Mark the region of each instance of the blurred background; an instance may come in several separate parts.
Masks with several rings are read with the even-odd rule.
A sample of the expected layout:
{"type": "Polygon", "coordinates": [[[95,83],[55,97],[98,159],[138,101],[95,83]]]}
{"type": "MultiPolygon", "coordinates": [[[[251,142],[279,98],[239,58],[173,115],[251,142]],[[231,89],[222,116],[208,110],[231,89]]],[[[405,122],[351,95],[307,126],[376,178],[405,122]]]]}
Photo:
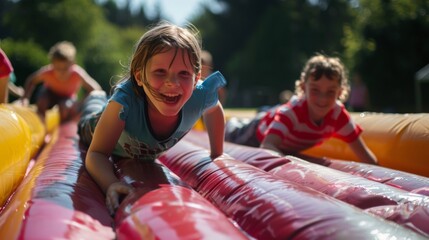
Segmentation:
{"type": "Polygon", "coordinates": [[[378,112],[401,113],[429,112],[429,0],[226,0],[170,0],[166,1],[92,0],[0,0],[0,46],[6,53],[15,67],[16,85],[22,85],[29,74],[48,63],[47,52],[52,45],[59,41],[65,40],[73,42],[77,48],[78,63],[108,91],[113,82],[126,70],[134,45],[149,26],[164,18],[182,26],[189,22],[199,28],[203,41],[203,48],[213,55],[213,70],[220,70],[228,80],[225,108],[252,108],[279,103],[279,94],[285,90],[294,90],[294,83],[307,59],[317,53],[340,57],[348,69],[350,82],[357,74],[367,86],[369,94],[369,102],[364,110],[378,112]]]}

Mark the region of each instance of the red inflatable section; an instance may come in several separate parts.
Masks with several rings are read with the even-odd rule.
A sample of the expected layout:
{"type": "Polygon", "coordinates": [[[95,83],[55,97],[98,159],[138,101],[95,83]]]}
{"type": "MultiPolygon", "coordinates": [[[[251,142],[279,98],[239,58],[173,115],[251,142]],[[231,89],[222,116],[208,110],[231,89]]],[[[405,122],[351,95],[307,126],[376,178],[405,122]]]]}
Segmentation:
{"type": "Polygon", "coordinates": [[[156,163],[145,162],[141,162],[134,160],[121,160],[117,165],[118,173],[123,180],[135,186],[136,191],[131,194],[122,202],[115,219],[118,239],[229,239],[248,239],[240,230],[233,225],[225,215],[185,183],[172,174],[166,167],[156,163]]]}
{"type": "MultiPolygon", "coordinates": [[[[227,156],[211,161],[208,151],[185,140],[182,140],[160,158],[163,163],[206,198],[214,204],[251,236],[257,239],[375,239],[383,238],[412,239],[424,239],[423,235],[418,234],[393,222],[385,220],[372,214],[367,213],[352,206],[308,187],[289,181],[227,156]]],[[[198,142],[204,139],[193,139],[198,142]]]]}
{"type": "MultiPolygon", "coordinates": [[[[351,174],[303,160],[292,156],[282,157],[271,151],[261,149],[242,146],[230,143],[225,143],[225,152],[234,158],[241,161],[255,166],[283,179],[308,187],[382,217],[397,223],[413,230],[425,236],[429,237],[429,226],[426,224],[429,219],[429,197],[421,194],[412,193],[423,189],[425,184],[428,186],[428,179],[427,178],[381,167],[360,163],[356,163],[345,161],[310,158],[310,161],[321,163],[339,168],[343,166],[344,170],[351,170],[345,167],[348,164],[352,166],[360,165],[363,170],[366,166],[370,169],[377,169],[373,175],[379,176],[379,182],[370,180],[360,176],[351,174]],[[390,175],[389,185],[381,183],[380,179],[387,179],[390,175]],[[412,192],[399,189],[399,188],[411,190],[412,192]],[[392,176],[400,176],[403,178],[395,177],[392,176]],[[394,181],[395,187],[392,186],[394,181]]],[[[185,140],[208,147],[205,140],[207,136],[201,132],[192,132],[186,136],[185,140]]]]}
{"type": "Polygon", "coordinates": [[[335,169],[354,175],[363,177],[367,179],[402,189],[407,191],[424,195],[429,196],[429,178],[424,177],[417,175],[412,174],[399,171],[392,170],[386,171],[386,168],[382,168],[377,166],[371,165],[367,165],[355,162],[347,162],[339,160],[335,160],[331,159],[333,160],[329,160],[329,167],[335,169]]]}
{"type": "MultiPolygon", "coordinates": [[[[313,163],[338,170],[353,175],[362,177],[372,181],[378,182],[398,188],[411,192],[429,196],[429,178],[422,176],[384,167],[357,162],[346,161],[326,158],[318,158],[305,155],[299,155],[299,157],[313,163]]],[[[224,148],[225,152],[234,157],[249,164],[266,171],[270,171],[275,168],[291,162],[291,160],[280,156],[273,152],[266,150],[238,145],[226,142],[224,148]]],[[[184,137],[188,141],[200,146],[207,148],[209,147],[207,132],[199,131],[192,131],[184,137]]]]}

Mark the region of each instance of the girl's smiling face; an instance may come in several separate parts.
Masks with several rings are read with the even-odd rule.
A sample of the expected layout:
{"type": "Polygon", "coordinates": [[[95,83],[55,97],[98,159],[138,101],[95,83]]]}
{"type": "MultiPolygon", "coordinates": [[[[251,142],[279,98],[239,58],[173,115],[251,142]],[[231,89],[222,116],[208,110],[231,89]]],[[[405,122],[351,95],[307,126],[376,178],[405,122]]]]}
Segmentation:
{"type": "Polygon", "coordinates": [[[172,48],[164,52],[155,55],[149,60],[145,70],[139,71],[134,74],[138,85],[143,87],[147,97],[150,110],[155,110],[164,116],[169,117],[177,116],[181,109],[191,96],[199,77],[194,73],[194,69],[189,59],[188,52],[184,50],[172,48]],[[143,74],[145,74],[146,84],[144,81],[143,74]]]}
{"type": "Polygon", "coordinates": [[[341,94],[342,90],[338,78],[331,79],[323,75],[316,81],[313,76],[310,76],[304,84],[303,88],[308,104],[309,111],[309,115],[311,119],[314,123],[319,124],[323,121],[323,119],[328,113],[335,105],[337,100],[341,94]]]}

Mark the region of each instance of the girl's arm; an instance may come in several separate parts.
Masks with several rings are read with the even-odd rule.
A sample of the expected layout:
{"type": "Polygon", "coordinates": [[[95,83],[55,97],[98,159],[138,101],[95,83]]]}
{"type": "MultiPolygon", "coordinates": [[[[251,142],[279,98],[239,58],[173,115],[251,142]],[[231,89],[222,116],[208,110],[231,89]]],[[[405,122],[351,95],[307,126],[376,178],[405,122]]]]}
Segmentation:
{"type": "Polygon", "coordinates": [[[224,112],[221,104],[218,102],[215,106],[211,108],[206,110],[203,115],[204,122],[207,130],[210,142],[211,154],[212,159],[213,159],[223,154],[224,134],[225,121],[224,112]]]}
{"type": "Polygon", "coordinates": [[[282,140],[278,135],[274,134],[268,134],[264,139],[261,144],[260,146],[261,148],[271,150],[283,155],[283,151],[278,147],[281,146],[282,140]]]}
{"type": "Polygon", "coordinates": [[[376,164],[377,166],[378,162],[377,159],[373,153],[366,145],[360,136],[356,140],[350,143],[349,144],[352,150],[359,159],[363,162],[371,164],[376,164]]]}
{"type": "Polygon", "coordinates": [[[119,194],[127,194],[131,192],[132,188],[119,180],[115,174],[113,165],[109,158],[125,126],[125,122],[119,119],[119,113],[122,107],[118,102],[110,101],[101,116],[99,121],[97,124],[91,144],[88,150],[85,162],[86,169],[106,195],[106,204],[109,210],[112,214],[119,204],[119,194]]]}

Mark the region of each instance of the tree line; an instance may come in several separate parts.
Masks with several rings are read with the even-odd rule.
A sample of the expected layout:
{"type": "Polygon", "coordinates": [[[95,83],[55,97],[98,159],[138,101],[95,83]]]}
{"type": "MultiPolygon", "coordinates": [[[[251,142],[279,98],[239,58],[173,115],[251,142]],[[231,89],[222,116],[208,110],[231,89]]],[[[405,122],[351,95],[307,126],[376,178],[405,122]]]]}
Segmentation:
{"type": "MultiPolygon", "coordinates": [[[[280,92],[286,89],[292,90],[305,61],[317,52],[340,57],[348,68],[350,77],[359,72],[370,91],[371,111],[386,112],[414,112],[416,104],[414,74],[429,63],[429,0],[287,0],[217,0],[223,7],[221,12],[213,12],[209,6],[203,6],[203,11],[191,21],[200,31],[203,41],[203,48],[211,52],[214,60],[214,68],[222,71],[228,80],[228,94],[226,107],[253,107],[276,104],[280,92]]],[[[135,43],[150,25],[164,18],[159,7],[154,18],[148,18],[143,5],[136,9],[131,9],[130,1],[120,8],[114,0],[101,1],[89,0],[63,0],[59,1],[45,0],[0,0],[0,45],[10,58],[16,70],[17,84],[21,84],[29,74],[48,61],[47,52],[56,41],[67,40],[73,42],[78,50],[78,61],[108,92],[112,83],[125,72],[135,43]]],[[[429,110],[428,84],[422,84],[423,111],[429,110]]]]}

